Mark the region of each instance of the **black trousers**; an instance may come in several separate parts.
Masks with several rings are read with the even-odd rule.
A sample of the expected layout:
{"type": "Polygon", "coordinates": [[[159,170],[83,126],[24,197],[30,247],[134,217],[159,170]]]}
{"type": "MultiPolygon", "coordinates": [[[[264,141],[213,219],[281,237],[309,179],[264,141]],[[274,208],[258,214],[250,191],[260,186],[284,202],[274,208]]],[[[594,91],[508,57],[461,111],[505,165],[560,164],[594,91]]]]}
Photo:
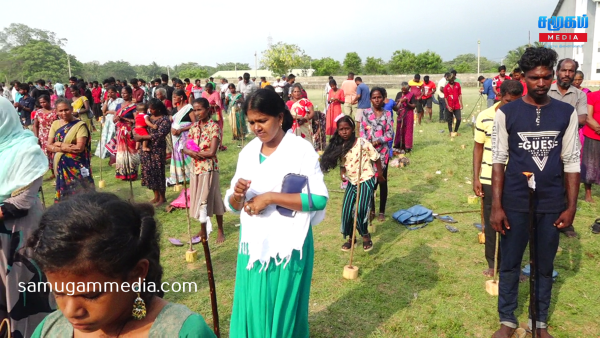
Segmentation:
{"type": "MultiPolygon", "coordinates": [[[[492,227],[490,223],[490,219],[492,203],[492,189],[491,185],[483,184],[482,185],[484,196],[483,200],[484,206],[483,210],[484,212],[484,221],[485,247],[485,257],[489,268],[492,269],[494,268],[494,260],[496,240],[497,233],[492,227]]],[[[498,266],[500,266],[500,255],[500,250],[498,253],[498,266]]]]}
{"type": "MultiPolygon", "coordinates": [[[[388,184],[387,180],[388,174],[388,169],[389,165],[386,165],[385,169],[383,169],[383,176],[386,181],[380,184],[377,180],[376,182],[374,190],[380,189],[379,196],[379,213],[385,214],[388,192],[388,184]]],[[[371,198],[371,210],[375,210],[375,198],[374,193],[371,198]]]]}

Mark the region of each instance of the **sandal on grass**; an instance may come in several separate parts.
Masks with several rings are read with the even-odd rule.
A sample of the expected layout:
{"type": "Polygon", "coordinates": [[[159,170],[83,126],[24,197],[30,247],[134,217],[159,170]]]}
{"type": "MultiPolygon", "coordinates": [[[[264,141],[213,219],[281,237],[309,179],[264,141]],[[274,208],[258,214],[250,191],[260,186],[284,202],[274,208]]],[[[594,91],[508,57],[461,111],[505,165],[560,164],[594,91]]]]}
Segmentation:
{"type": "Polygon", "coordinates": [[[168,239],[170,243],[176,246],[183,246],[183,243],[178,239],[174,238],[170,238],[168,239]]]}
{"type": "Polygon", "coordinates": [[[372,250],[373,248],[373,240],[372,242],[371,237],[369,233],[368,238],[369,238],[368,241],[365,241],[363,238],[363,248],[365,252],[368,252],[372,250]]]}
{"type": "MultiPolygon", "coordinates": [[[[351,238],[350,240],[344,243],[341,248],[342,251],[347,252],[351,250],[351,238]]],[[[356,239],[355,237],[354,244],[356,244],[356,239]]]]}
{"type": "Polygon", "coordinates": [[[446,223],[457,223],[457,221],[452,218],[452,217],[448,215],[440,216],[438,214],[437,219],[438,219],[446,223]]]}
{"type": "Polygon", "coordinates": [[[594,223],[593,225],[592,223],[591,229],[593,234],[600,234],[600,218],[597,218],[594,223]]]}
{"type": "Polygon", "coordinates": [[[378,220],[381,222],[385,221],[385,214],[383,213],[379,213],[378,220]]]}

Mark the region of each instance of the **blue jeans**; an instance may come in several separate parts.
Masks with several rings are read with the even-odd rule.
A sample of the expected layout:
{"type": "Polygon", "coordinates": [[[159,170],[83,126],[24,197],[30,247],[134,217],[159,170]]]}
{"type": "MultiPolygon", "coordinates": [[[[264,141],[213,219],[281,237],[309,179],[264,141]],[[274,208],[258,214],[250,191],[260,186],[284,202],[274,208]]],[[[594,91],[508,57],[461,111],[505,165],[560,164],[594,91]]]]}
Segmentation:
{"type": "Polygon", "coordinates": [[[439,115],[440,113],[439,118],[440,121],[444,121],[446,118],[445,114],[446,106],[445,98],[442,98],[438,96],[439,106],[440,110],[439,115]]]}
{"type": "MultiPolygon", "coordinates": [[[[499,288],[498,309],[501,324],[514,328],[518,326],[517,318],[513,315],[518,305],[518,290],[522,259],[529,240],[529,213],[505,211],[511,229],[506,231],[506,235],[501,236],[500,247],[501,254],[499,288]]],[[[559,218],[559,213],[551,214],[536,214],[534,220],[536,224],[537,236],[536,245],[537,249],[536,266],[537,272],[535,280],[536,284],[537,316],[537,328],[546,328],[549,308],[551,299],[553,265],[559,243],[559,229],[552,224],[559,218]]]]}
{"type": "Polygon", "coordinates": [[[489,108],[494,105],[495,101],[495,99],[492,99],[488,98],[487,101],[487,108],[489,108]]]}

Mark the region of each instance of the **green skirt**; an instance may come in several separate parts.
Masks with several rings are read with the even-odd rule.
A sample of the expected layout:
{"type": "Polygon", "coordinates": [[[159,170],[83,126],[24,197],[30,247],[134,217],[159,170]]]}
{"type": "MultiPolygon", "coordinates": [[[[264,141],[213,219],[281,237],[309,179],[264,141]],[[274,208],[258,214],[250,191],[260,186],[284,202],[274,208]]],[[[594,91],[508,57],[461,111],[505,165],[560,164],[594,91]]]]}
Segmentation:
{"type": "Polygon", "coordinates": [[[313,234],[311,225],[304,242],[301,260],[299,251],[294,250],[288,264],[277,265],[272,257],[268,269],[259,272],[262,266],[260,262],[256,261],[251,271],[246,268],[249,261],[249,255],[238,253],[235,288],[230,329],[230,338],[252,337],[269,338],[291,337],[298,338],[309,337],[308,316],[309,300],[314,258],[314,247],[313,234]]]}

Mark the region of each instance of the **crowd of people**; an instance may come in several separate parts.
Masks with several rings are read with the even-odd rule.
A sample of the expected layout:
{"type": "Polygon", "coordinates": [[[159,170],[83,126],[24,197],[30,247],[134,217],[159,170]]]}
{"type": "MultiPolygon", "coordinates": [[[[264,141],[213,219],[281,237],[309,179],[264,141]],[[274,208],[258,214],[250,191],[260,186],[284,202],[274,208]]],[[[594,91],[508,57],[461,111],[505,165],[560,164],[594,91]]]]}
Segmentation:
{"type": "MultiPolygon", "coordinates": [[[[416,73],[411,81],[400,83],[400,90],[392,100],[384,87],[370,87],[352,72],[340,85],[331,76],[325,86],[326,112],[318,112],[294,74],[258,82],[245,72],[236,85],[222,78],[218,87],[213,79],[170,79],[166,74],[147,83],[143,79],[87,81],[71,77],[67,86],[40,80],[33,86],[15,81],[0,92],[0,150],[3,161],[0,179],[0,218],[10,236],[2,238],[3,262],[20,260],[23,264],[2,274],[4,304],[15,304],[16,283],[45,278],[52,283],[84,280],[161,281],[160,251],[153,209],[167,205],[166,187],[185,183],[189,186],[165,210],[189,207],[191,217],[200,222],[199,232],[190,240],[197,244],[211,232],[210,219],[215,215],[218,226],[217,243],[224,242],[223,217],[226,210],[240,215],[240,237],[230,337],[309,337],[308,312],[314,253],[312,227],[323,220],[329,196],[322,175],[340,166],[340,183],[345,190],[340,219],[343,251],[351,250],[354,219],[365,252],[375,247],[368,226],[369,220],[385,221],[390,161],[396,155],[412,152],[414,125],[433,120],[433,105],[439,105],[439,122],[447,123],[450,137],[458,136],[463,110],[462,86],[454,70],[436,81],[416,73]],[[131,182],[141,178],[141,184],[154,192],[150,205],[124,201],[110,194],[95,192],[92,170],[92,134],[99,131],[95,155],[114,167],[116,179],[131,182]],[[223,144],[225,119],[234,142],[241,148],[235,173],[223,196],[221,192],[218,153],[227,149],[223,144]],[[56,189],[55,204],[43,214],[37,193],[48,169],[56,189]],[[374,195],[378,190],[380,199],[377,212],[374,195]],[[7,245],[19,238],[20,247],[7,245]],[[24,246],[27,255],[18,252],[24,246]]],[[[535,257],[539,268],[537,327],[541,337],[547,337],[547,315],[551,297],[553,264],[560,231],[571,238],[577,236],[573,227],[579,184],[584,183],[586,201],[592,202],[591,184],[600,184],[600,94],[581,87],[583,76],[573,59],[558,60],[555,51],[529,47],[510,76],[503,65],[494,79],[479,78],[481,95],[487,95],[487,109],[478,114],[475,125],[473,160],[473,191],[484,200],[486,276],[494,276],[495,236],[501,235],[499,262],[499,311],[501,327],[493,337],[511,338],[517,326],[515,314],[523,253],[528,237],[527,189],[522,172],[534,172],[537,185],[535,195],[539,245],[546,248],[535,257]]],[[[1,309],[21,336],[43,337],[65,333],[147,334],[209,337],[213,335],[201,316],[180,305],[162,301],[162,294],[135,291],[122,297],[108,293],[71,296],[35,292],[25,310],[12,307],[1,309]],[[144,316],[131,315],[131,304],[144,304],[144,316]],[[100,304],[87,304],[77,298],[104,299],[100,304]]],[[[183,246],[181,239],[169,238],[171,244],[183,246]]],[[[599,222],[591,230],[600,234],[599,222]]]]}

